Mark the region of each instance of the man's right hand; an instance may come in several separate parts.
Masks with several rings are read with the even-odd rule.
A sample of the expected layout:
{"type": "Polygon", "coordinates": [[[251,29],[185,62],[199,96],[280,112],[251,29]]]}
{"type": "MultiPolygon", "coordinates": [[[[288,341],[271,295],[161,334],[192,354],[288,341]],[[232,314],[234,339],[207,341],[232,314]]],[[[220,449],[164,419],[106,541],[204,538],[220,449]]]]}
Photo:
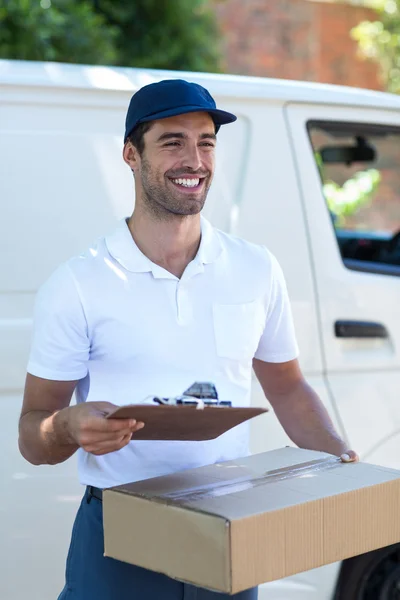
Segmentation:
{"type": "Polygon", "coordinates": [[[105,417],[119,407],[109,402],[87,402],[71,406],[70,402],[78,381],[54,381],[36,377],[28,373],[26,380],[24,398],[19,425],[19,446],[22,456],[34,465],[47,464],[59,464],[74,454],[79,447],[95,455],[101,455],[117,451],[127,445],[131,439],[132,434],[142,428],[144,424],[130,419],[109,419],[105,417]]]}
{"type": "Polygon", "coordinates": [[[143,428],[144,423],[136,421],[132,419],[107,419],[106,416],[112,412],[118,407],[113,404],[108,402],[87,402],[63,409],[58,414],[59,419],[64,421],[66,430],[71,443],[75,444],[86,451],[95,455],[102,455],[120,450],[130,442],[132,434],[143,428]]]}

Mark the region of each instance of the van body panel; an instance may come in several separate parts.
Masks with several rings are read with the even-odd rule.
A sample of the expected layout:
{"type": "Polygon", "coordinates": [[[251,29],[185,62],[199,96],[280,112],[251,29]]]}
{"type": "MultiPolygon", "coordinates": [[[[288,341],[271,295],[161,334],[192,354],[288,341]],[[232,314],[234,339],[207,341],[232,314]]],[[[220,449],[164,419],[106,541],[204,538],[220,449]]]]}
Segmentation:
{"type": "MultiPolygon", "coordinates": [[[[212,94],[224,100],[225,98],[275,100],[281,103],[291,102],[325,104],[332,104],[355,107],[359,106],[375,107],[379,109],[400,109],[400,99],[397,95],[352,87],[309,82],[237,75],[167,71],[152,69],[140,69],[116,67],[79,65],[45,62],[19,61],[0,59],[0,80],[2,85],[17,87],[21,85],[31,87],[59,89],[65,87],[73,97],[78,89],[86,90],[91,89],[106,92],[124,91],[131,95],[140,87],[162,79],[173,78],[183,78],[206,86],[212,94]]],[[[125,111],[127,105],[121,105],[125,111]]]]}
{"type": "Polygon", "coordinates": [[[334,600],[333,593],[339,573],[340,563],[336,563],[312,570],[297,575],[265,584],[259,587],[259,600],[334,600]]]}
{"type": "MultiPolygon", "coordinates": [[[[400,126],[400,112],[360,108],[356,110],[332,105],[328,109],[317,105],[303,105],[291,103],[285,108],[302,195],[311,246],[318,301],[318,311],[323,342],[323,354],[328,383],[351,446],[357,449],[362,458],[370,456],[374,448],[381,446],[388,437],[398,440],[395,436],[400,429],[400,406],[398,400],[398,393],[400,382],[400,277],[369,272],[360,272],[347,268],[342,259],[334,229],[322,190],[321,182],[307,132],[307,124],[313,120],[327,120],[339,123],[357,123],[392,126],[400,126]],[[341,338],[335,336],[335,323],[340,320],[383,324],[388,333],[388,338],[341,338]]],[[[384,466],[393,465],[393,458],[385,453],[380,455],[384,466]]],[[[396,454],[400,455],[400,442],[396,454]]]]}
{"type": "Polygon", "coordinates": [[[62,589],[65,570],[65,563],[69,545],[73,523],[79,502],[83,494],[83,488],[78,482],[76,471],[76,461],[74,457],[62,464],[55,466],[32,466],[19,453],[17,441],[18,429],[17,425],[21,404],[21,394],[0,393],[1,424],[0,429],[0,477],[2,484],[2,491],[0,495],[0,530],[1,534],[0,555],[0,599],[5,600],[55,600],[62,589]]]}
{"type": "MultiPolygon", "coordinates": [[[[290,139],[286,129],[282,106],[268,100],[262,102],[258,101],[242,102],[251,123],[251,142],[247,149],[246,161],[241,169],[243,179],[241,188],[242,192],[229,232],[255,243],[265,245],[276,255],[283,269],[289,292],[300,350],[300,360],[303,371],[308,375],[316,374],[322,371],[322,351],[317,322],[315,318],[316,311],[314,286],[305,219],[301,204],[301,198],[291,153],[290,139]]],[[[221,142],[228,131],[233,135],[235,129],[226,127],[221,133],[221,142]]]]}
{"type": "Polygon", "coordinates": [[[318,303],[326,368],[328,372],[368,372],[374,370],[400,369],[400,321],[398,317],[398,311],[400,296],[400,277],[349,270],[343,263],[327,206],[323,195],[321,183],[307,131],[307,124],[312,120],[329,120],[341,123],[352,122],[394,125],[400,126],[400,111],[394,112],[344,108],[331,105],[329,109],[315,105],[289,105],[285,108],[293,146],[293,154],[295,158],[307,222],[312,253],[318,297],[318,303]],[[334,337],[334,324],[338,319],[380,322],[386,327],[389,333],[389,339],[342,340],[334,337]]]}

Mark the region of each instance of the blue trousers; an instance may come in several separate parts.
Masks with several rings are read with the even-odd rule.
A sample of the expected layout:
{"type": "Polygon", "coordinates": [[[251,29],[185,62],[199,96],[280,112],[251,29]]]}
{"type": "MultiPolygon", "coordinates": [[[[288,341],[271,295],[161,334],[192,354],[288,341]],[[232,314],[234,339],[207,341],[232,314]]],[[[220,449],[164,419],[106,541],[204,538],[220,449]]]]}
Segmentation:
{"type": "Polygon", "coordinates": [[[103,556],[103,537],[102,502],[91,496],[86,492],[81,503],[74,523],[66,568],[66,584],[58,600],[219,600],[230,598],[237,600],[257,600],[257,589],[253,589],[233,595],[223,594],[202,589],[170,578],[164,575],[103,556]]]}

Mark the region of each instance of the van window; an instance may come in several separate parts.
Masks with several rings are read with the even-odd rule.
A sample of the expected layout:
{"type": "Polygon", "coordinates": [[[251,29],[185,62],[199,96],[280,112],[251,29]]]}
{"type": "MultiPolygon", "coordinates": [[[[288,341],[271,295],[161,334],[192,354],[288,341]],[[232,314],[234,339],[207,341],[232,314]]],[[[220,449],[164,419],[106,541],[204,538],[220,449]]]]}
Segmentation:
{"type": "Polygon", "coordinates": [[[400,128],[368,124],[325,122],[308,122],[308,131],[316,163],[320,174],[323,194],[329,211],[344,264],[351,269],[376,272],[400,276],[400,128]]]}

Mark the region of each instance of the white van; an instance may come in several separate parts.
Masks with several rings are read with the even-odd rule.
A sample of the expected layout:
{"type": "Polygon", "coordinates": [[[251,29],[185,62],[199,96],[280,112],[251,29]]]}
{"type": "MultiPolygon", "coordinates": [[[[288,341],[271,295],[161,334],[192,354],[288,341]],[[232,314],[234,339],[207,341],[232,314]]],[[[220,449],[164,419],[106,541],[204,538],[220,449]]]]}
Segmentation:
{"type": "MultiPolygon", "coordinates": [[[[276,254],[285,272],[293,308],[303,371],[324,402],[342,435],[364,460],[400,469],[400,98],[393,95],[325,85],[243,77],[27,62],[0,61],[0,477],[0,599],[5,600],[55,600],[63,584],[65,559],[74,515],[83,491],[77,482],[74,457],[62,465],[34,467],[23,460],[17,448],[17,427],[31,334],[32,307],[37,289],[59,263],[86,248],[94,240],[113,228],[117,220],[132,213],[133,203],[133,177],[121,158],[125,114],[131,94],[145,84],[165,78],[183,77],[208,87],[221,107],[238,115],[238,121],[219,133],[217,173],[204,213],[216,227],[269,247],[276,254]]],[[[369,600],[398,598],[400,547],[394,547],[266,585],[260,589],[260,600],[369,600]]],[[[255,453],[290,443],[272,412],[254,421],[251,448],[255,453]]],[[[263,393],[254,381],[253,404],[264,405],[263,393]]]]}

